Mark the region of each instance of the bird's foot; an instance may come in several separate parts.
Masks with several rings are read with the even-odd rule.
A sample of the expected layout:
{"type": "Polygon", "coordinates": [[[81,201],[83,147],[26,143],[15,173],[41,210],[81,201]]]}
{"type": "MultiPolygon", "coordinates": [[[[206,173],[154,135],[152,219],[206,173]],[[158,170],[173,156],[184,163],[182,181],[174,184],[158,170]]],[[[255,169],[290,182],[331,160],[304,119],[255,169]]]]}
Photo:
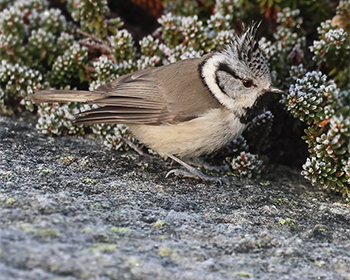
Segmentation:
{"type": "Polygon", "coordinates": [[[223,183],[227,184],[228,182],[228,180],[226,178],[214,177],[203,174],[202,172],[196,169],[195,170],[196,172],[191,171],[191,172],[185,170],[179,169],[173,169],[168,172],[165,177],[167,178],[170,176],[169,175],[173,174],[176,176],[183,176],[183,177],[199,179],[205,182],[210,182],[219,183],[221,186],[223,183]]]}
{"type": "Polygon", "coordinates": [[[229,171],[229,169],[227,165],[219,166],[215,166],[211,165],[202,158],[201,157],[197,157],[187,160],[186,161],[192,165],[201,168],[203,168],[210,171],[221,172],[225,172],[229,171]]]}
{"type": "Polygon", "coordinates": [[[168,156],[178,163],[183,166],[186,170],[179,169],[175,169],[171,170],[165,175],[167,179],[169,175],[173,174],[176,176],[183,176],[189,178],[196,178],[206,182],[210,182],[219,183],[221,186],[223,183],[228,184],[228,180],[226,178],[214,177],[203,174],[201,171],[189,165],[183,161],[174,156],[168,156]]]}

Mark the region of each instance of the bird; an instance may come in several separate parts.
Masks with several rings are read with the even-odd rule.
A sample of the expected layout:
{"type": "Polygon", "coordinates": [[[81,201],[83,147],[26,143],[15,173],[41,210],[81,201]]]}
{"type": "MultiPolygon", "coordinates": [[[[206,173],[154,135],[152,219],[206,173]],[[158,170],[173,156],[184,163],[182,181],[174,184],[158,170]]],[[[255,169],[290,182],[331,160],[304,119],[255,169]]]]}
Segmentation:
{"type": "Polygon", "coordinates": [[[166,176],[173,174],[194,177],[207,181],[220,181],[220,179],[206,175],[184,161],[215,152],[240,135],[247,127],[254,117],[258,115],[264,105],[264,97],[268,93],[283,93],[277,88],[272,86],[271,75],[268,65],[259,48],[259,44],[256,38],[257,26],[253,25],[241,35],[235,35],[231,42],[220,50],[216,50],[197,58],[190,58],[166,65],[138,71],[121,76],[113,81],[100,86],[93,91],[81,90],[39,90],[29,98],[35,103],[49,103],[80,102],[98,106],[77,115],[75,120],[76,124],[126,124],[136,138],[164,158],[170,158],[182,165],[186,170],[178,169],[171,170],[166,176]]]}

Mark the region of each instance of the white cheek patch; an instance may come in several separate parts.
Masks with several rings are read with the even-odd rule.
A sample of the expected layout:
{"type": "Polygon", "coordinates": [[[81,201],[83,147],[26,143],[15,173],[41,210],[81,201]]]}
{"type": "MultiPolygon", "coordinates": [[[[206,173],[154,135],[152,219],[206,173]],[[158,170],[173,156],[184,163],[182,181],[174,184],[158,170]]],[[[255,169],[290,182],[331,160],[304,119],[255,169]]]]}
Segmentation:
{"type": "Polygon", "coordinates": [[[208,59],[204,64],[202,67],[202,76],[206,85],[207,85],[210,91],[217,99],[223,106],[239,115],[243,112],[241,106],[233,99],[227,95],[221,90],[216,81],[216,72],[220,63],[224,63],[223,58],[218,55],[214,55],[208,59]]]}

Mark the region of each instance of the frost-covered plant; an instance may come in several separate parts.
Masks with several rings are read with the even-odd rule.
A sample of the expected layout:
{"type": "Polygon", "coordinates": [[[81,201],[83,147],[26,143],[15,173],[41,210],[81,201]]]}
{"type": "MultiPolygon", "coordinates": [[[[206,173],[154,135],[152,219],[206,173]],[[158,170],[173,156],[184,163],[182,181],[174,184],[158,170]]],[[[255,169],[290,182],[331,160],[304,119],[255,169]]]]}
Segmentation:
{"type": "Polygon", "coordinates": [[[155,56],[156,55],[160,55],[159,51],[159,39],[156,39],[150,35],[146,35],[139,43],[141,48],[141,53],[146,56],[149,57],[155,56]]]}
{"type": "Polygon", "coordinates": [[[241,177],[248,178],[256,178],[260,176],[261,171],[263,167],[263,161],[259,159],[258,155],[255,155],[248,152],[242,151],[241,151],[239,155],[234,158],[229,162],[232,168],[233,172],[237,174],[241,177]]]}
{"type": "Polygon", "coordinates": [[[112,149],[119,150],[128,150],[129,148],[128,144],[126,143],[124,139],[126,139],[131,142],[137,141],[133,138],[128,129],[128,126],[123,124],[112,125],[100,124],[94,124],[89,127],[93,130],[91,131],[100,138],[106,146],[112,149]]]}
{"type": "Polygon", "coordinates": [[[272,113],[270,111],[266,111],[254,118],[243,135],[242,135],[230,142],[227,146],[229,156],[226,157],[226,161],[231,167],[233,173],[243,177],[254,178],[258,178],[261,172],[264,167],[264,163],[262,159],[260,159],[259,155],[263,154],[268,146],[267,137],[270,133],[273,117],[272,113]]]}
{"type": "Polygon", "coordinates": [[[302,63],[303,57],[303,49],[305,45],[305,36],[303,36],[303,30],[300,28],[303,22],[303,18],[299,17],[300,11],[299,9],[292,10],[289,8],[285,8],[277,13],[277,27],[276,31],[273,35],[274,37],[274,41],[269,41],[264,37],[261,38],[259,42],[262,51],[268,60],[271,67],[272,75],[275,84],[279,85],[281,87],[287,87],[288,85],[283,77],[287,77],[291,67],[295,60],[297,64],[302,63]]]}
{"type": "Polygon", "coordinates": [[[283,101],[294,116],[310,126],[305,130],[306,135],[303,138],[309,146],[309,157],[303,167],[302,175],[314,184],[319,184],[330,189],[339,191],[350,198],[348,164],[350,157],[350,106],[339,97],[339,90],[333,80],[328,81],[327,76],[319,72],[307,72],[304,77],[296,80],[295,84],[290,85],[289,94],[284,97],[283,101]]]}
{"type": "Polygon", "coordinates": [[[60,105],[56,104],[55,105],[43,103],[38,106],[38,113],[40,117],[36,126],[38,130],[45,134],[54,135],[84,135],[85,133],[84,129],[82,125],[76,125],[74,122],[74,115],[81,112],[79,109],[81,105],[76,103],[70,102],[72,103],[60,105]]]}
{"type": "Polygon", "coordinates": [[[119,17],[108,19],[110,12],[108,5],[107,0],[67,0],[68,4],[68,9],[70,12],[73,19],[80,24],[81,29],[89,33],[97,36],[101,38],[105,38],[109,33],[115,34],[117,30],[121,27],[123,23],[119,17]]]}
{"type": "MultiPolygon", "coordinates": [[[[19,102],[25,97],[29,94],[33,94],[42,81],[42,76],[39,71],[31,69],[26,66],[22,66],[17,63],[13,64],[8,63],[4,58],[0,65],[0,84],[1,88],[0,99],[0,107],[5,108],[2,110],[13,110],[7,104],[16,100],[19,102]]],[[[27,108],[32,110],[32,105],[33,104],[29,103],[27,108]]]]}
{"type": "Polygon", "coordinates": [[[127,59],[128,60],[132,60],[135,58],[136,54],[136,50],[132,36],[126,29],[121,30],[117,31],[116,35],[109,36],[109,40],[112,52],[117,62],[121,62],[127,59]]]}
{"type": "MultiPolygon", "coordinates": [[[[342,28],[340,28],[338,24],[332,24],[332,20],[328,20],[321,23],[321,26],[317,28],[319,35],[320,40],[316,40],[313,42],[313,46],[310,46],[310,51],[314,53],[313,59],[319,63],[323,62],[329,70],[330,70],[328,74],[335,77],[336,80],[348,79],[342,73],[345,69],[349,69],[350,48],[350,43],[349,34],[342,28]],[[348,58],[346,59],[339,60],[339,57],[348,58]]],[[[345,71],[349,74],[349,70],[345,71]]]]}
{"type": "MultiPolygon", "coordinates": [[[[2,59],[1,76],[1,88],[0,111],[7,112],[13,112],[13,109],[18,110],[18,108],[9,108],[11,104],[18,104],[24,98],[46,82],[42,80],[48,70],[48,66],[52,64],[55,57],[63,53],[64,49],[57,46],[58,41],[67,29],[67,23],[60,10],[56,9],[48,9],[48,4],[46,0],[16,0],[5,4],[0,12],[0,58],[2,59]]],[[[31,110],[33,107],[31,103],[22,101],[22,104],[31,110]]]]}
{"type": "Polygon", "coordinates": [[[244,133],[245,138],[246,138],[248,143],[251,148],[249,149],[250,151],[258,154],[262,154],[269,146],[268,137],[270,133],[274,117],[271,111],[265,111],[254,118],[244,133]]]}
{"type": "Polygon", "coordinates": [[[293,81],[287,94],[282,101],[290,112],[297,118],[308,125],[303,138],[308,145],[310,153],[301,173],[315,185],[338,191],[350,199],[349,169],[350,151],[350,68],[350,36],[345,30],[350,12],[350,1],[341,1],[332,20],[322,21],[317,29],[318,37],[309,48],[313,55],[312,59],[316,62],[315,68],[320,68],[327,74],[317,71],[310,71],[305,74],[306,70],[302,67],[291,69],[290,74],[293,81]]]}
{"type": "MultiPolygon", "coordinates": [[[[332,20],[326,20],[322,15],[331,15],[332,6],[326,0],[318,1],[321,9],[315,9],[315,4],[308,1],[257,1],[264,10],[261,14],[255,1],[227,0],[169,0],[165,1],[164,14],[158,18],[159,28],[136,43],[131,29],[122,29],[123,23],[111,9],[106,0],[66,0],[63,5],[67,5],[64,13],[59,9],[50,9],[48,0],[15,0],[0,2],[0,111],[5,112],[36,108],[25,96],[38,89],[61,88],[73,88],[94,90],[100,86],[130,72],[171,63],[183,59],[202,56],[229,43],[234,36],[253,24],[261,21],[263,15],[269,20],[262,22],[258,36],[261,36],[260,46],[270,65],[273,83],[289,93],[282,98],[288,109],[294,116],[307,124],[305,140],[309,145],[310,154],[302,174],[316,184],[326,185],[346,193],[348,189],[350,164],[347,152],[349,148],[348,126],[350,99],[349,65],[344,57],[349,57],[349,28],[350,0],[341,0],[332,20]],[[319,26],[317,40],[312,43],[305,40],[306,30],[316,33],[315,26],[319,26]],[[313,16],[305,20],[305,6],[314,9],[313,16]],[[313,70],[321,70],[327,77],[313,70]]],[[[76,103],[63,104],[42,104],[37,107],[39,117],[38,130],[53,135],[82,135],[87,132],[95,132],[108,146],[118,149],[124,149],[126,140],[134,141],[125,125],[100,125],[78,126],[73,123],[73,115],[87,109],[91,105],[80,105],[76,103]]],[[[267,111],[255,118],[244,134],[228,146],[227,162],[242,176],[257,176],[263,167],[261,160],[268,146],[267,137],[271,129],[273,114],[267,111]]]]}
{"type": "Polygon", "coordinates": [[[78,79],[82,82],[88,80],[88,76],[86,73],[85,65],[87,65],[88,54],[87,49],[76,42],[74,42],[70,47],[63,55],[57,57],[52,66],[51,72],[48,76],[50,85],[54,87],[58,87],[64,85],[68,85],[74,79],[78,79]]]}
{"type": "Polygon", "coordinates": [[[309,125],[314,123],[318,125],[330,119],[334,115],[338,105],[337,103],[339,90],[334,82],[335,81],[327,81],[327,76],[319,72],[314,71],[312,72],[308,72],[302,79],[298,79],[295,84],[290,85],[289,93],[283,101],[287,105],[287,109],[293,113],[294,117],[298,118],[309,125]]]}

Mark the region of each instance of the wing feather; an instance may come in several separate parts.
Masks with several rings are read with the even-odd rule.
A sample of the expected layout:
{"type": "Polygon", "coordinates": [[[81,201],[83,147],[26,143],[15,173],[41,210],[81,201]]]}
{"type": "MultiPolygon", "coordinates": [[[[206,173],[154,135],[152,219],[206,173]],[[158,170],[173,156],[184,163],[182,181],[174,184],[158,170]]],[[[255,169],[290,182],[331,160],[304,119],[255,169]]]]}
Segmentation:
{"type": "Polygon", "coordinates": [[[126,96],[116,97],[112,96],[108,98],[108,101],[104,99],[97,100],[92,102],[89,102],[90,105],[94,104],[104,106],[106,105],[113,106],[136,107],[143,108],[155,109],[159,109],[161,107],[160,106],[159,102],[149,100],[141,99],[143,98],[125,97],[126,96]]]}
{"type": "Polygon", "coordinates": [[[97,98],[87,103],[90,104],[97,104],[99,108],[90,110],[79,115],[76,120],[79,123],[114,123],[137,124],[147,124],[154,125],[168,123],[175,123],[187,121],[197,117],[210,108],[215,108],[219,106],[218,102],[204,85],[197,70],[202,59],[189,59],[165,66],[158,67],[139,71],[125,75],[111,82],[97,88],[95,92],[100,94],[101,98],[97,98]]]}

